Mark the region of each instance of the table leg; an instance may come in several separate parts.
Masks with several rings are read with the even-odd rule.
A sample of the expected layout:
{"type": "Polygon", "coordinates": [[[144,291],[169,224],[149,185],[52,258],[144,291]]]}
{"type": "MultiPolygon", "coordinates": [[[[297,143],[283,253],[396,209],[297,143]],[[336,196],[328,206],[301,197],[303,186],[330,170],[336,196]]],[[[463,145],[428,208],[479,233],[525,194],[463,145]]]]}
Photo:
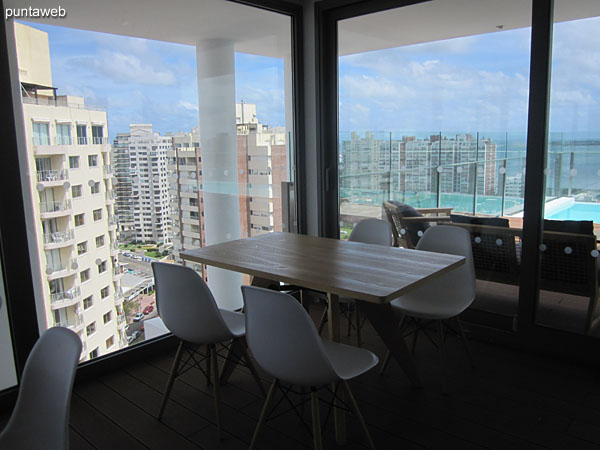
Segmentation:
{"type": "Polygon", "coordinates": [[[407,346],[397,321],[395,318],[390,304],[378,304],[362,301],[360,301],[360,311],[365,314],[383,341],[386,346],[402,368],[414,387],[421,388],[422,383],[415,364],[413,360],[412,355],[407,346]]]}
{"type": "Polygon", "coordinates": [[[278,282],[255,276],[251,277],[252,281],[251,282],[251,286],[261,287],[264,288],[271,289],[271,286],[277,286],[278,282]]]}
{"type": "MultiPolygon", "coordinates": [[[[340,321],[339,298],[337,295],[328,293],[328,327],[330,340],[336,342],[340,342],[340,321]]],[[[335,406],[341,403],[336,399],[334,399],[334,426],[337,445],[342,445],[346,444],[346,427],[344,410],[335,406]]],[[[337,395],[343,400],[342,396],[344,395],[343,389],[338,389],[337,395]]],[[[333,391],[335,392],[337,386],[336,382],[332,387],[333,391]]]]}

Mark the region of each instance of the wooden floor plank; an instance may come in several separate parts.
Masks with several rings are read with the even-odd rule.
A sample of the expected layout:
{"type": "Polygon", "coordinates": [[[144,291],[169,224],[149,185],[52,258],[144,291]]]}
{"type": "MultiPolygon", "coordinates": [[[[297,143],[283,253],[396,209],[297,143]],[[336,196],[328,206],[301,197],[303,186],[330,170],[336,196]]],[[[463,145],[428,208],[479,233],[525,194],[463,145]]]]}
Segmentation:
{"type": "MultiPolygon", "coordinates": [[[[414,390],[396,363],[391,363],[383,378],[374,369],[350,383],[378,449],[427,450],[457,448],[464,450],[581,450],[600,450],[600,380],[598,374],[584,367],[478,342],[471,343],[478,370],[471,370],[456,337],[448,337],[448,364],[449,396],[442,395],[437,351],[426,338],[419,339],[415,359],[424,383],[424,390],[414,390]]],[[[169,352],[123,368],[93,381],[75,386],[71,413],[71,448],[78,450],[105,449],[169,449],[241,450],[248,447],[264,400],[248,370],[242,367],[236,369],[227,385],[222,388],[222,419],[224,440],[217,440],[211,387],[207,387],[200,371],[194,368],[176,381],[162,422],[155,418],[174,354],[169,352]]],[[[268,421],[257,443],[258,450],[306,450],[312,448],[312,439],[292,412],[268,421]]],[[[352,415],[348,415],[348,446],[338,447],[334,441],[331,423],[324,429],[324,444],[327,449],[363,450],[368,448],[358,423],[352,415]]],[[[368,323],[363,330],[364,347],[383,357],[385,348],[368,323]]],[[[321,306],[315,304],[311,311],[313,318],[320,318],[321,306]]],[[[343,336],[341,341],[354,344],[356,338],[343,336]]],[[[327,407],[322,404],[322,419],[327,415],[327,407]]],[[[267,385],[270,377],[260,370],[267,385]]],[[[309,407],[303,415],[308,420],[309,407]]]]}

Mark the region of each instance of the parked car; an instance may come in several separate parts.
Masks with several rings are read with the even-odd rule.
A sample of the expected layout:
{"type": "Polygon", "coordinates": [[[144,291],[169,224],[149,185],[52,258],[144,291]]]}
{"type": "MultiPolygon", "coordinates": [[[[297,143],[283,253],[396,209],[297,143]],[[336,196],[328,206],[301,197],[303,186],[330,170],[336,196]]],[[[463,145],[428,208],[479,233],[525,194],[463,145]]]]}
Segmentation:
{"type": "Polygon", "coordinates": [[[150,314],[154,309],[155,308],[151,305],[149,305],[145,307],[143,311],[143,314],[146,315],[150,314]]]}
{"type": "Polygon", "coordinates": [[[133,333],[131,335],[127,336],[127,342],[130,343],[131,343],[137,339],[141,334],[141,332],[137,330],[135,331],[133,331],[133,333]]]}
{"type": "Polygon", "coordinates": [[[138,313],[134,316],[133,321],[136,322],[137,322],[143,319],[144,317],[144,313],[138,313]]]}

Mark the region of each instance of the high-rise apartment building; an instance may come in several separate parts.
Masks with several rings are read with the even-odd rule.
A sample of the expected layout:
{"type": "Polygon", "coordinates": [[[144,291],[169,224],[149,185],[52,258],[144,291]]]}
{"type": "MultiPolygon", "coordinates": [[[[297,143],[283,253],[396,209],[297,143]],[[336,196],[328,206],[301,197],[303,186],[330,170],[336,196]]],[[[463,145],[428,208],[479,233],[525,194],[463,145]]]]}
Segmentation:
{"type": "MultiPolygon", "coordinates": [[[[272,128],[259,122],[256,112],[256,104],[236,104],[237,151],[240,216],[240,233],[242,238],[282,230],[282,182],[289,180],[289,172],[285,131],[281,128],[272,128]]],[[[196,129],[189,133],[172,134],[173,148],[169,155],[169,161],[171,208],[173,224],[173,254],[176,261],[183,263],[179,256],[180,251],[204,246],[204,217],[202,187],[202,155],[199,136],[196,129]]]]}
{"type": "Polygon", "coordinates": [[[52,83],[48,39],[47,33],[15,22],[17,49],[27,147],[26,158],[33,196],[32,206],[43,297],[37,306],[44,309],[47,327],[62,326],[70,328],[79,335],[83,343],[82,360],[96,357],[127,345],[124,328],[126,324],[117,258],[116,223],[114,212],[115,197],[108,139],[107,114],[101,109],[85,105],[83,98],[65,95],[57,96],[52,83]]]}
{"type": "Polygon", "coordinates": [[[114,141],[113,150],[115,154],[113,161],[118,170],[116,174],[117,180],[117,187],[119,195],[117,212],[120,225],[120,231],[124,233],[120,240],[128,239],[143,242],[161,243],[165,244],[171,242],[171,219],[169,209],[169,192],[167,164],[167,154],[172,148],[172,138],[168,136],[162,136],[157,132],[153,132],[151,124],[130,124],[130,133],[119,133],[114,141]]]}
{"type": "Polygon", "coordinates": [[[342,168],[340,176],[340,184],[342,188],[404,192],[434,192],[439,178],[440,191],[444,193],[473,193],[475,185],[478,194],[487,195],[496,195],[498,187],[496,152],[497,145],[490,139],[478,139],[469,134],[460,135],[450,138],[433,135],[425,139],[418,139],[414,136],[404,136],[400,139],[392,139],[391,135],[375,137],[374,133],[366,132],[363,138],[357,133],[352,133],[350,139],[342,141],[342,168]]]}
{"type": "Polygon", "coordinates": [[[111,157],[114,174],[114,188],[116,195],[115,212],[118,222],[118,232],[120,241],[127,242],[135,239],[134,203],[133,192],[133,176],[134,170],[130,165],[129,141],[130,135],[127,133],[118,133],[113,142],[111,157]]]}

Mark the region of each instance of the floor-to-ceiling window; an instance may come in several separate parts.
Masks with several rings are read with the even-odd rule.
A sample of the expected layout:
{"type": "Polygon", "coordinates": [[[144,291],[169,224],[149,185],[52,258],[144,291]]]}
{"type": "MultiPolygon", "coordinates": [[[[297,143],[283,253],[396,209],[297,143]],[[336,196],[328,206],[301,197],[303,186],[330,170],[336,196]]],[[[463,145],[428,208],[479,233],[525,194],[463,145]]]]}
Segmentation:
{"type": "MultiPolygon", "coordinates": [[[[187,5],[164,5],[165,10],[134,8],[129,16],[91,3],[78,5],[64,20],[22,18],[7,22],[7,39],[17,57],[12,62],[12,81],[21,95],[15,101],[21,115],[17,129],[29,237],[38,321],[41,331],[51,326],[66,326],[82,337],[82,362],[140,343],[164,333],[157,312],[150,262],[159,260],[184,265],[181,252],[206,245],[280,230],[294,231],[296,218],[294,201],[295,157],[294,53],[292,47],[293,7],[279,13],[232,2],[217,0],[198,4],[192,15],[187,5]],[[148,29],[148,22],[172,25],[148,29]]],[[[243,276],[191,265],[206,278],[222,308],[241,308],[240,284],[243,276]]]]}
{"type": "Polygon", "coordinates": [[[598,336],[596,303],[598,294],[598,254],[597,243],[600,226],[600,86],[597,73],[600,66],[600,39],[597,31],[600,27],[600,5],[594,2],[570,2],[556,0],[554,17],[548,142],[546,157],[543,235],[539,250],[541,261],[540,285],[541,289],[536,311],[536,324],[574,333],[598,336]]]}

